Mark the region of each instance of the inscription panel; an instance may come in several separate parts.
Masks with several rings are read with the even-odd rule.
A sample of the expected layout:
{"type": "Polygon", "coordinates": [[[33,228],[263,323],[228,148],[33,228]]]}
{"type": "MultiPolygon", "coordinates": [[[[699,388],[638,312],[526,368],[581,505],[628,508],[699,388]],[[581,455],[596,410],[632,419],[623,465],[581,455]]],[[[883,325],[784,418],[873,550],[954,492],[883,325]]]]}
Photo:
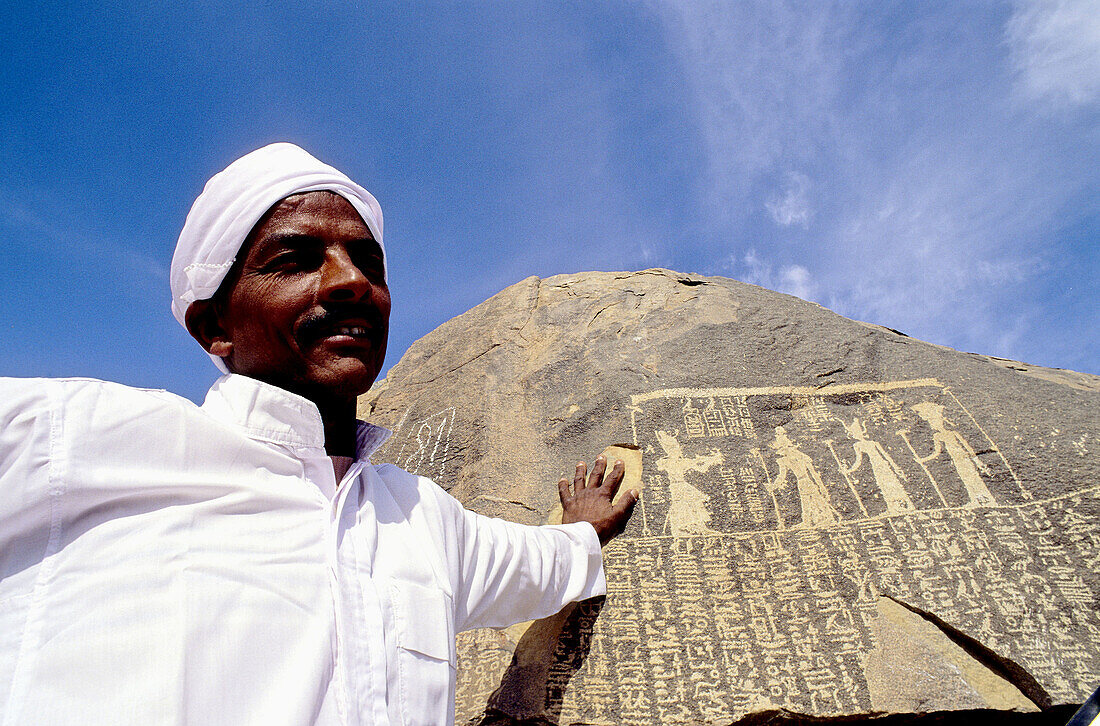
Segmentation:
{"type": "Polygon", "coordinates": [[[1054,497],[1027,490],[998,446],[950,389],[932,378],[879,384],[803,388],[677,389],[632,396],[633,443],[644,452],[643,496],[627,532],[604,550],[609,590],[605,603],[583,603],[567,619],[549,663],[528,654],[511,659],[519,631],[465,633],[460,640],[458,720],[463,723],[489,706],[528,716],[543,712],[564,723],[625,724],[723,722],[775,707],[818,716],[871,713],[877,708],[865,668],[880,648],[884,596],[937,618],[1027,671],[1055,702],[1081,701],[1100,679],[1100,483],[1081,481],[1082,489],[1054,497]]]}
{"type": "Polygon", "coordinates": [[[632,420],[635,444],[641,446],[648,462],[647,495],[641,508],[643,536],[683,536],[828,527],[833,524],[927,511],[1024,503],[1032,499],[996,445],[949,389],[931,378],[882,384],[838,386],[825,389],[777,388],[658,391],[633,397],[632,420]]]}
{"type": "MultiPolygon", "coordinates": [[[[1058,698],[1077,698],[1091,690],[1100,673],[1097,564],[1100,551],[1096,529],[1100,487],[1040,502],[1021,483],[994,441],[948,388],[933,379],[819,389],[779,388],[661,391],[632,397],[632,427],[647,462],[640,523],[606,551],[610,595],[593,637],[593,659],[606,674],[582,668],[574,678],[572,692],[580,700],[593,679],[608,678],[625,686],[601,714],[610,723],[618,712],[637,723],[736,717],[762,708],[781,707],[812,714],[864,713],[873,709],[863,666],[874,647],[878,598],[885,595],[933,614],[1026,668],[1058,698]]],[[[583,696],[585,713],[594,716],[592,699],[583,696]]]]}
{"type": "Polygon", "coordinates": [[[826,528],[712,535],[646,537],[613,543],[605,552],[610,593],[595,626],[589,658],[571,681],[564,710],[581,709],[593,723],[670,723],[737,717],[763,708],[780,707],[819,716],[873,711],[863,666],[876,644],[872,623],[878,615],[876,600],[885,595],[934,614],[1002,655],[1024,666],[1057,699],[1079,699],[1092,690],[1100,675],[1097,569],[1100,545],[1094,524],[1100,509],[1100,487],[1053,500],[1022,505],[946,510],[838,524],[826,528]],[[616,689],[594,687],[614,682],[616,689]]]}

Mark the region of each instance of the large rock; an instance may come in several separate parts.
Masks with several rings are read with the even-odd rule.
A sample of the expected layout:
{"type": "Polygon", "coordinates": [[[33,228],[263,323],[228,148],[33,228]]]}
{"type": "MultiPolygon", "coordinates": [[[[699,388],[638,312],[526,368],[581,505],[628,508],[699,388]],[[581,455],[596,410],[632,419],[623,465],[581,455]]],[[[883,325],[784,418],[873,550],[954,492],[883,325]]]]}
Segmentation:
{"type": "Polygon", "coordinates": [[[781,716],[840,717],[987,711],[1066,715],[1065,704],[1081,703],[1100,680],[1100,455],[1100,378],[963,353],[844,318],[812,303],[727,279],[651,270],[634,273],[585,273],[519,282],[420,339],[361,404],[361,412],[396,432],[379,457],[432,478],[474,511],[533,524],[554,520],[558,476],[612,444],[620,444],[643,495],[627,532],[605,549],[610,594],[543,621],[460,637],[458,723],[719,724],[781,716]]]}

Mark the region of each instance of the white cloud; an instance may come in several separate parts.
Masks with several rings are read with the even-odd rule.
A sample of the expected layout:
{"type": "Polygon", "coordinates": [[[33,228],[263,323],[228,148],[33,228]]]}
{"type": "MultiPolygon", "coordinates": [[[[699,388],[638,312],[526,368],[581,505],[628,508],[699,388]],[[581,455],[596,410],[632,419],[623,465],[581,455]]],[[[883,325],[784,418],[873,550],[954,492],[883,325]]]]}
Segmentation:
{"type": "Polygon", "coordinates": [[[807,268],[799,264],[780,266],[777,270],[773,264],[759,256],[756,251],[750,249],[739,259],[732,255],[727,261],[727,267],[730,274],[742,281],[808,300],[813,301],[817,295],[818,287],[807,268]]]}
{"type": "Polygon", "coordinates": [[[1027,99],[1047,103],[1056,108],[1088,105],[1100,101],[1100,7],[1095,0],[1017,0],[1015,9],[1005,28],[1019,89],[1027,99]]]}
{"type": "Polygon", "coordinates": [[[796,172],[789,172],[787,176],[787,183],[782,194],[773,196],[765,203],[765,207],[771,215],[776,224],[785,227],[794,224],[807,228],[812,212],[809,203],[808,196],[810,181],[806,175],[796,172]]]}
{"type": "Polygon", "coordinates": [[[794,265],[781,268],[780,275],[781,282],[779,290],[803,299],[812,300],[816,295],[816,286],[812,281],[810,272],[804,267],[800,265],[794,265]]]}
{"type": "Polygon", "coordinates": [[[823,2],[796,8],[786,0],[737,2],[650,0],[694,97],[688,109],[702,136],[710,176],[703,177],[705,228],[723,231],[713,237],[713,258],[737,278],[819,302],[847,316],[899,328],[924,339],[974,351],[1041,358],[1045,340],[1072,349],[1057,323],[1043,325],[1044,316],[1058,321],[1052,281],[1080,275],[1066,262],[1080,253],[1064,232],[1095,214],[1095,139],[1087,124],[1054,126],[1033,115],[1021,116],[1009,95],[1014,83],[1048,106],[1100,102],[1100,12],[1085,7],[1097,0],[1018,0],[1006,32],[1002,11],[990,5],[941,6],[903,17],[873,4],[823,2]],[[753,252],[728,258],[728,239],[748,239],[757,250],[773,250],[767,260],[753,252]],[[1023,299],[1037,312],[1029,318],[1013,317],[1023,299]],[[812,228],[812,234],[792,234],[792,227],[812,228]],[[761,226],[754,212],[767,211],[761,226]]]}
{"type": "Polygon", "coordinates": [[[907,169],[890,168],[890,182],[877,186],[878,173],[856,190],[858,203],[838,216],[837,223],[825,245],[833,252],[827,266],[830,306],[849,316],[908,330],[936,330],[958,334],[988,316],[990,299],[1004,284],[1020,282],[1039,266],[1028,264],[1029,255],[996,234],[998,225],[1005,233],[1026,228],[1033,211],[1026,203],[1008,211],[1004,204],[1005,185],[1000,182],[983,184],[983,178],[996,175],[996,170],[979,168],[977,159],[952,159],[947,152],[936,152],[909,164],[907,169]]]}
{"type": "Polygon", "coordinates": [[[758,180],[814,158],[820,144],[828,144],[837,124],[838,97],[843,90],[843,55],[834,49],[847,45],[851,11],[844,3],[796,3],[789,0],[742,0],[732,3],[721,0],[650,0],[649,5],[665,27],[671,49],[678,57],[694,102],[694,113],[708,151],[711,214],[733,220],[759,208],[760,201],[748,198],[758,180]]]}

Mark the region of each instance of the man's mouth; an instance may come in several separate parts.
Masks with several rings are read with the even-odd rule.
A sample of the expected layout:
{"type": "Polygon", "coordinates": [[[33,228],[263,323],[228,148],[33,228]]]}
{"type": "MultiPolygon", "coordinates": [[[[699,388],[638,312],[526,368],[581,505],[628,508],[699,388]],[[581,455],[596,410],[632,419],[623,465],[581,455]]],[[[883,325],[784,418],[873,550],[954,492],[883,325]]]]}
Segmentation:
{"type": "Polygon", "coordinates": [[[375,336],[376,328],[361,321],[353,322],[334,322],[328,325],[319,326],[311,332],[313,340],[318,341],[328,340],[333,341],[353,341],[357,343],[372,342],[375,336]]]}
{"type": "Polygon", "coordinates": [[[366,310],[358,310],[326,310],[320,311],[303,320],[299,328],[299,336],[301,340],[312,342],[336,338],[349,338],[358,342],[371,341],[385,328],[380,321],[373,320],[366,310]]]}
{"type": "Polygon", "coordinates": [[[359,337],[366,336],[370,330],[369,328],[356,326],[337,326],[331,330],[331,335],[359,337]]]}

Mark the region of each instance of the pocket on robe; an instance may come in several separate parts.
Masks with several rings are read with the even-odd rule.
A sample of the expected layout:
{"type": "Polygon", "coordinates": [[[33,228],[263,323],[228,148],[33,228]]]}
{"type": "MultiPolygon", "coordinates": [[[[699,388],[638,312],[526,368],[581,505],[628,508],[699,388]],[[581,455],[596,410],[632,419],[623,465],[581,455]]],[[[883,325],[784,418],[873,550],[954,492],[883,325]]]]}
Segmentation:
{"type": "Polygon", "coordinates": [[[400,684],[400,719],[404,726],[422,726],[453,723],[456,658],[452,601],[444,592],[409,583],[391,584],[390,595],[394,613],[396,650],[400,684]]]}
{"type": "Polygon", "coordinates": [[[438,660],[447,661],[453,668],[456,663],[455,639],[451,598],[441,591],[410,583],[393,583],[390,588],[396,628],[396,642],[399,647],[438,660]]]}

